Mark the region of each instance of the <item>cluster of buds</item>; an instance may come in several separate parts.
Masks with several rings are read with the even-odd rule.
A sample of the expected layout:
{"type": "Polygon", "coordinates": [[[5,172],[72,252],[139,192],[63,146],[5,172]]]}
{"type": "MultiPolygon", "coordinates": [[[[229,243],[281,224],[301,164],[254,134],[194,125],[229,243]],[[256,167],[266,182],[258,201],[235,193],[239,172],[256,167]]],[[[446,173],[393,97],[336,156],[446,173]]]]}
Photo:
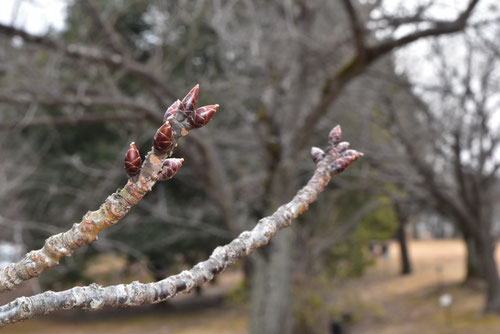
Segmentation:
{"type": "Polygon", "coordinates": [[[179,122],[183,122],[184,127],[188,130],[202,127],[208,123],[214,115],[219,106],[220,105],[210,105],[201,107],[196,109],[196,105],[198,101],[199,85],[195,85],[182,100],[175,101],[166,111],[164,117],[164,122],[174,119],[179,122]]]}
{"type": "MultiPolygon", "coordinates": [[[[177,138],[186,134],[189,130],[202,127],[208,123],[214,115],[219,105],[210,105],[201,107],[196,110],[196,105],[198,101],[199,85],[195,85],[183,99],[175,101],[165,112],[162,126],[157,130],[153,140],[153,153],[163,159],[171,155],[177,138]]],[[[140,154],[133,142],[126,155],[124,164],[127,175],[132,179],[137,179],[141,171],[142,163],[140,154]]],[[[173,177],[182,165],[183,159],[166,159],[163,163],[161,172],[159,176],[159,180],[167,180],[173,177]]]]}
{"type": "Polygon", "coordinates": [[[348,142],[341,142],[342,134],[341,128],[338,124],[330,131],[327,152],[317,147],[311,147],[311,156],[313,161],[317,164],[330,152],[339,156],[333,163],[331,167],[335,173],[340,173],[346,168],[353,162],[363,156],[363,153],[353,150],[348,149],[350,145],[348,142]]]}

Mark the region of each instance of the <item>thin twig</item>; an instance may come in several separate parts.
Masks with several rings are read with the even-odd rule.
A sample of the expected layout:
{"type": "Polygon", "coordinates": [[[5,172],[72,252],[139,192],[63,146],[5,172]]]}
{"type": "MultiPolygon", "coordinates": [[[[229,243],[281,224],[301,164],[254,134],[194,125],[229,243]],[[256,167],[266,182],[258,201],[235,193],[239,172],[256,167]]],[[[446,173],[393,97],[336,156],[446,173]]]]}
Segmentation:
{"type": "Polygon", "coordinates": [[[38,315],[51,313],[58,310],[81,309],[96,311],[106,307],[123,307],[158,303],[172,298],[180,293],[188,293],[197,287],[212,279],[218,274],[234,264],[238,259],[252,253],[254,249],[268,244],[269,240],[280,230],[290,226],[292,220],[308,209],[309,204],[313,203],[329,182],[332,176],[341,172],[353,162],[361,157],[361,153],[351,150],[342,152],[341,146],[337,145],[340,138],[340,128],[336,127],[338,136],[327,150],[325,155],[317,153],[317,148],[313,157],[317,164],[314,174],[305,186],[295,196],[290,202],[279,207],[275,213],[260,220],[256,226],[250,231],[245,231],[227,245],[216,248],[208,260],[199,263],[191,269],[157,282],[144,284],[137,282],[105,287],[95,284],[84,287],[77,287],[59,292],[48,291],[31,297],[21,297],[8,304],[0,307],[0,326],[28,319],[38,315]]]}

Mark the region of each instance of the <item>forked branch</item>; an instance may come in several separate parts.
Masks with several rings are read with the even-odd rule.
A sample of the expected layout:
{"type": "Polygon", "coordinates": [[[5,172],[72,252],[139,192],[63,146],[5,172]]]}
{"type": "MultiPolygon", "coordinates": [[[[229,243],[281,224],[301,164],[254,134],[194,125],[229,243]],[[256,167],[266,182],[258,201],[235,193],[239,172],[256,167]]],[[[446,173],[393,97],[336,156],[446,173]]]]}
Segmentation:
{"type": "Polygon", "coordinates": [[[353,162],[361,157],[362,153],[352,150],[347,150],[349,144],[345,142],[340,143],[341,135],[340,127],[336,126],[330,133],[329,145],[326,152],[314,147],[310,154],[317,165],[313,176],[308,182],[295,196],[290,202],[279,207],[273,215],[261,219],[251,231],[245,231],[227,245],[216,248],[208,260],[199,263],[191,269],[157,282],[144,284],[137,282],[105,287],[95,284],[84,287],[75,287],[71,289],[59,292],[48,291],[31,297],[21,297],[8,304],[0,307],[0,326],[28,319],[43,314],[47,314],[58,310],[81,309],[95,311],[107,307],[123,307],[158,303],[172,298],[181,293],[188,293],[196,287],[200,286],[235,263],[239,258],[250,255],[254,249],[266,245],[269,241],[278,231],[291,225],[292,220],[308,209],[309,204],[313,203],[319,194],[329,182],[332,176],[341,172],[353,162]]]}
{"type": "Polygon", "coordinates": [[[168,159],[172,154],[179,138],[188,134],[189,130],[200,127],[208,123],[217,109],[218,105],[207,106],[195,109],[198,93],[198,85],[196,85],[182,101],[178,100],[169,108],[165,114],[164,124],[159,128],[154,138],[152,149],[146,156],[143,164],[133,142],[125,158],[125,166],[129,179],[124,188],[119,190],[108,197],[98,210],[87,212],[80,223],[74,224],[70,230],[50,237],[45,241],[43,248],[27,253],[21,261],[7,265],[0,272],[0,292],[13,289],[22,282],[31,278],[39,276],[41,272],[57,265],[62,257],[69,257],[77,249],[96,240],[100,231],[115,224],[129,211],[131,207],[139,202],[146,193],[150,191],[157,181],[166,180],[172,177],[177,171],[182,163],[182,159],[168,159]]]}

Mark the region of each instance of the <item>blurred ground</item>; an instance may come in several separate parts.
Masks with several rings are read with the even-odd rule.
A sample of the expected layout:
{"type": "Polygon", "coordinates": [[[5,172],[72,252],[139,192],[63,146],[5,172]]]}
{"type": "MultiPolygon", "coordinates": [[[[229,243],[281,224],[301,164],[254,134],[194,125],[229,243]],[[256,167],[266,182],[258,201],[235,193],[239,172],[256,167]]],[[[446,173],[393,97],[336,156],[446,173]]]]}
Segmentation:
{"type": "MultiPolygon", "coordinates": [[[[353,329],[353,333],[396,333],[400,334],[411,333],[500,333],[500,317],[482,316],[481,311],[483,306],[482,287],[479,283],[463,286],[465,247],[461,241],[455,240],[447,241],[415,241],[410,244],[410,253],[414,267],[414,274],[404,277],[398,275],[399,265],[399,254],[396,243],[391,245],[389,260],[380,259],[375,267],[369,269],[367,275],[356,282],[350,283],[350,288],[356,289],[360,294],[361,299],[366,302],[375,303],[378,307],[376,312],[356,324],[353,329]],[[444,294],[450,294],[454,301],[448,310],[442,309],[439,305],[439,297],[444,294]]],[[[499,254],[497,246],[497,261],[499,254]]]]}
{"type": "MultiPolygon", "coordinates": [[[[410,250],[414,267],[414,274],[404,277],[398,276],[398,251],[395,244],[391,245],[389,259],[379,259],[376,265],[369,269],[365,277],[340,283],[336,290],[351,296],[355,294],[362,308],[371,305],[361,318],[356,318],[351,333],[419,333],[500,333],[500,317],[481,316],[482,305],[481,286],[472,284],[464,287],[461,280],[464,273],[464,247],[461,241],[449,241],[419,241],[410,243],[410,250]],[[438,302],[439,296],[445,293],[453,295],[453,304],[449,310],[441,309],[438,302]]],[[[1,333],[69,333],[73,334],[86,333],[98,334],[103,333],[117,334],[148,333],[214,334],[246,333],[247,321],[244,307],[230,305],[221,301],[226,292],[237,287],[241,276],[238,272],[229,272],[222,275],[218,285],[206,287],[202,298],[192,295],[181,296],[169,305],[161,308],[140,307],[103,313],[78,313],[58,315],[54,317],[42,317],[4,328],[1,333]]]]}

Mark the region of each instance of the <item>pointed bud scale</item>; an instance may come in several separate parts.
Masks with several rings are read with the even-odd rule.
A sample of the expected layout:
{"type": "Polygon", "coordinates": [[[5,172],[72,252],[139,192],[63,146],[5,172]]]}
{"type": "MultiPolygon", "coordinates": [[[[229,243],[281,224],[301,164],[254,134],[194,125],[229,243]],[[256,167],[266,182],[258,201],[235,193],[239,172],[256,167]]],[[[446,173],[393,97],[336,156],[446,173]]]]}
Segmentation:
{"type": "Polygon", "coordinates": [[[199,128],[207,124],[211,119],[215,113],[219,105],[210,105],[208,106],[201,107],[197,109],[196,109],[188,119],[189,125],[190,123],[191,128],[199,128]]]}
{"type": "Polygon", "coordinates": [[[125,160],[124,161],[124,165],[127,175],[131,178],[137,176],[140,172],[142,163],[141,162],[141,158],[138,150],[136,147],[134,142],[132,142],[129,149],[126,154],[125,160]]]}
{"type": "Polygon", "coordinates": [[[355,150],[346,150],[344,153],[345,156],[358,156],[359,154],[363,154],[355,150]]]}
{"type": "Polygon", "coordinates": [[[350,157],[341,157],[334,161],[333,166],[334,169],[336,173],[340,173],[346,169],[349,166],[352,161],[351,161],[350,157]]]}
{"type": "Polygon", "coordinates": [[[336,173],[341,173],[346,168],[353,162],[357,160],[363,156],[363,153],[357,151],[351,150],[349,150],[345,153],[349,152],[348,154],[339,158],[333,162],[333,166],[332,166],[336,173]]]}
{"type": "Polygon", "coordinates": [[[340,142],[337,146],[337,148],[339,152],[343,152],[347,150],[349,148],[350,144],[349,142],[340,142]]]}
{"type": "Polygon", "coordinates": [[[188,115],[192,112],[193,112],[196,106],[198,100],[199,84],[195,85],[183,99],[181,103],[182,103],[182,108],[188,115]]]}
{"type": "Polygon", "coordinates": [[[164,123],[157,131],[154,137],[154,141],[153,145],[156,154],[162,155],[168,152],[173,146],[173,139],[172,130],[169,122],[164,123]]]}
{"type": "Polygon", "coordinates": [[[340,125],[336,125],[330,132],[329,135],[329,144],[332,145],[336,145],[341,141],[342,133],[340,125]]]}
{"type": "Polygon", "coordinates": [[[179,110],[180,109],[181,101],[179,100],[177,100],[167,109],[164,115],[163,121],[166,122],[167,122],[169,118],[173,117],[179,110]]]}
{"type": "Polygon", "coordinates": [[[163,180],[162,181],[170,179],[176,174],[182,165],[183,159],[171,158],[165,160],[162,166],[162,170],[159,177],[159,180],[163,180]]]}
{"type": "Polygon", "coordinates": [[[324,157],[325,156],[325,152],[321,149],[317,147],[312,147],[311,150],[311,155],[312,159],[316,164],[321,161],[324,157]]]}

